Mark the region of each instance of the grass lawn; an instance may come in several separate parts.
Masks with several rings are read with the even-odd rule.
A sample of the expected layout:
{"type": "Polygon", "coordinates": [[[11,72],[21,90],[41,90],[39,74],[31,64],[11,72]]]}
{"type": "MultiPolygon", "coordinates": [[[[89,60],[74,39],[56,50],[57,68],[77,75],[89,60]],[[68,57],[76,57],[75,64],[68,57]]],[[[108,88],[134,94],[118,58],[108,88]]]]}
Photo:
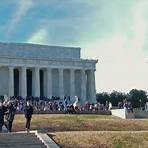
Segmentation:
{"type": "Polygon", "coordinates": [[[50,137],[56,141],[61,147],[68,148],[79,148],[77,147],[86,148],[93,148],[91,147],[102,148],[147,148],[148,146],[148,132],[135,133],[131,133],[127,132],[126,133],[120,132],[105,132],[93,131],[89,132],[82,131],[80,132],[62,132],[50,133],[50,137]]]}
{"type": "MultiPolygon", "coordinates": [[[[148,131],[148,120],[146,119],[139,120],[137,119],[125,120],[121,119],[108,115],[80,115],[58,114],[45,114],[43,115],[33,115],[31,126],[32,131],[33,130],[37,130],[41,132],[45,132],[50,134],[48,135],[54,140],[62,147],[82,147],[87,148],[91,147],[110,148],[110,147],[115,148],[148,148],[148,132],[141,132],[144,131],[148,131]]],[[[25,120],[24,115],[16,115],[15,118],[13,126],[13,131],[21,131],[25,129],[25,120]]]]}
{"type": "MultiPolygon", "coordinates": [[[[148,130],[148,120],[125,120],[121,119],[108,115],[71,115],[59,114],[61,115],[55,114],[51,114],[47,115],[33,115],[31,126],[32,129],[36,129],[41,131],[50,132],[72,131],[131,131],[148,130]]],[[[19,131],[24,130],[25,124],[25,120],[24,115],[16,115],[14,120],[13,131],[19,131]]]]}

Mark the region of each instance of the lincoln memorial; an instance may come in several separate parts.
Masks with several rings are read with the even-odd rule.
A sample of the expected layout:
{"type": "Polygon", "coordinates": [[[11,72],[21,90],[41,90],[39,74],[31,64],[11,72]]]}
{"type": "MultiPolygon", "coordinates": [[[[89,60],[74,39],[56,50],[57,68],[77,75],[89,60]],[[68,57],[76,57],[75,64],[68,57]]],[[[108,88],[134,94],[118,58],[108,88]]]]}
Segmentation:
{"type": "Polygon", "coordinates": [[[32,44],[22,43],[0,43],[0,95],[8,94],[8,96],[21,96],[25,98],[27,96],[32,96],[36,97],[45,96],[49,98],[53,96],[59,96],[61,99],[65,96],[70,96],[71,99],[74,99],[74,96],[78,96],[82,102],[87,100],[91,102],[95,100],[96,96],[95,79],[95,71],[97,60],[81,59],[80,55],[81,49],[76,47],[51,46],[45,45],[32,44]]]}

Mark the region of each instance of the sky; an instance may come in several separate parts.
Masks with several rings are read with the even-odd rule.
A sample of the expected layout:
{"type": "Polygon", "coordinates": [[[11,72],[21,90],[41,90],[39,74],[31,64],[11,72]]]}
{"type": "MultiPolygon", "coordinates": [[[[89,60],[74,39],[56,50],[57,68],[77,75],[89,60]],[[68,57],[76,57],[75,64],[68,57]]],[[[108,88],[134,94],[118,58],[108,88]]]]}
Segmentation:
{"type": "Polygon", "coordinates": [[[142,89],[148,91],[148,0],[0,0],[0,42],[13,42],[34,43],[52,45],[74,46],[82,48],[81,57],[87,59],[98,59],[98,62],[96,66],[96,86],[97,92],[104,92],[102,91],[110,92],[114,90],[125,92],[135,88],[138,89],[142,89]]]}

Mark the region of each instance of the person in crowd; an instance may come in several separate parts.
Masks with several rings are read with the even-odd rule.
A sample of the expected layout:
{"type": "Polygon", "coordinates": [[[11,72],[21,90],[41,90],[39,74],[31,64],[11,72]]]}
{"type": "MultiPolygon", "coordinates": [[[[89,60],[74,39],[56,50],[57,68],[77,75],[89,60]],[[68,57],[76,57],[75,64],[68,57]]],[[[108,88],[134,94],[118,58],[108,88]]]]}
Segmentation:
{"type": "Polygon", "coordinates": [[[118,102],[118,107],[119,109],[123,108],[123,104],[120,100],[120,102],[118,102]]]}
{"type": "Polygon", "coordinates": [[[2,128],[4,124],[4,115],[6,111],[6,107],[4,106],[3,105],[2,101],[0,101],[0,133],[2,130],[2,128]]]}
{"type": "Polygon", "coordinates": [[[110,102],[106,101],[105,108],[106,112],[109,108],[109,103],[110,102]]]}
{"type": "Polygon", "coordinates": [[[85,111],[89,110],[89,105],[90,105],[88,101],[85,101],[84,106],[85,107],[83,107],[85,111]]]}
{"type": "Polygon", "coordinates": [[[64,100],[64,111],[67,111],[68,101],[65,95],[64,100]]]}
{"type": "Polygon", "coordinates": [[[33,108],[30,101],[28,100],[26,103],[26,105],[24,109],[24,112],[26,120],[26,130],[29,134],[30,130],[30,124],[33,112],[33,108]]]}
{"type": "Polygon", "coordinates": [[[12,126],[15,114],[16,110],[14,106],[10,100],[7,105],[7,110],[5,114],[7,115],[5,115],[6,121],[6,125],[8,132],[11,132],[12,130],[12,126]]]}
{"type": "Polygon", "coordinates": [[[75,96],[75,102],[73,104],[74,109],[76,110],[80,110],[80,100],[78,96],[75,96]]]}
{"type": "Polygon", "coordinates": [[[92,110],[97,111],[98,109],[98,104],[96,102],[94,105],[94,109],[92,110]]]}
{"type": "Polygon", "coordinates": [[[124,109],[128,109],[128,104],[127,99],[124,99],[123,102],[123,107],[124,109]]]}
{"type": "Polygon", "coordinates": [[[131,102],[128,102],[128,109],[127,107],[128,112],[132,112],[133,114],[133,108],[131,102]]]}
{"type": "Polygon", "coordinates": [[[112,103],[110,101],[109,104],[108,110],[111,110],[112,108],[112,103]]]}

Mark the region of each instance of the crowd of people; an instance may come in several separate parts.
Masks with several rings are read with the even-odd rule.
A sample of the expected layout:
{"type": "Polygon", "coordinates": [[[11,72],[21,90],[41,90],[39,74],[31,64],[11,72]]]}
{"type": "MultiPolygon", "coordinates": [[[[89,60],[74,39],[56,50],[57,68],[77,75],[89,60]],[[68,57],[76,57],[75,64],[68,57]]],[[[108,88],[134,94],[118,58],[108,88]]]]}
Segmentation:
{"type": "MultiPolygon", "coordinates": [[[[73,101],[72,99],[71,101],[70,97],[64,97],[64,99],[60,99],[59,97],[52,97],[52,99],[49,99],[44,97],[38,98],[30,97],[26,98],[31,101],[35,112],[45,112],[43,111],[50,112],[57,112],[57,111],[61,112],[65,112],[65,113],[69,112],[70,109],[74,109],[76,111],[95,111],[100,110],[105,111],[110,110],[112,106],[111,102],[107,102],[105,105],[98,102],[94,103],[89,103],[89,101],[86,101],[82,104],[80,100],[76,95],[73,101]]],[[[26,99],[24,99],[20,97],[12,97],[11,99],[14,103],[16,107],[16,111],[19,112],[23,112],[24,110],[26,99]]]]}
{"type": "Polygon", "coordinates": [[[118,102],[118,108],[120,109],[124,108],[128,111],[126,112],[133,112],[133,109],[132,104],[129,100],[128,102],[127,99],[123,99],[123,101],[122,102],[118,102]]]}
{"type": "MultiPolygon", "coordinates": [[[[90,103],[87,101],[86,101],[82,104],[80,100],[76,95],[73,102],[70,98],[65,96],[64,99],[60,99],[60,97],[54,97],[54,95],[51,99],[44,97],[37,98],[33,97],[28,97],[24,99],[25,98],[19,97],[11,97],[3,96],[0,100],[0,131],[2,131],[2,127],[4,126],[7,128],[8,132],[11,132],[12,128],[12,126],[16,111],[18,113],[23,113],[25,114],[26,122],[26,128],[27,132],[29,132],[31,119],[33,112],[42,113],[46,112],[49,113],[61,112],[64,113],[76,113],[77,111],[81,112],[82,111],[110,111],[112,108],[112,103],[108,101],[107,100],[105,104],[102,104],[98,102],[94,103],[90,103]]],[[[118,108],[126,108],[128,112],[133,112],[132,104],[125,99],[123,101],[118,103],[118,108]]]]}
{"type": "MultiPolygon", "coordinates": [[[[12,127],[15,115],[17,109],[17,105],[16,102],[15,102],[9,98],[7,98],[9,97],[5,98],[2,100],[0,100],[0,132],[1,132],[3,127],[5,127],[9,133],[10,132],[12,131],[12,127]]],[[[23,110],[25,115],[26,121],[26,131],[29,132],[30,128],[30,124],[33,112],[33,106],[31,104],[30,100],[27,100],[24,106],[23,110]]]]}
{"type": "MultiPolygon", "coordinates": [[[[52,96],[52,98],[40,97],[29,97],[25,98],[25,99],[20,96],[18,97],[14,97],[14,96],[10,98],[11,101],[15,107],[16,111],[21,113],[24,112],[25,106],[26,106],[26,102],[28,99],[31,103],[35,112],[45,112],[43,111],[50,112],[54,112],[58,111],[65,112],[65,113],[69,111],[68,110],[73,108],[76,111],[107,111],[112,109],[112,103],[108,101],[107,100],[105,104],[98,103],[100,102],[91,103],[88,101],[83,102],[83,105],[80,100],[76,95],[72,101],[70,97],[66,97],[66,96],[62,99],[59,97],[52,96]]],[[[129,111],[133,111],[132,105],[131,102],[130,102],[125,99],[123,101],[118,103],[118,108],[125,108],[129,111]]],[[[5,97],[6,96],[2,97],[5,98],[5,97]]],[[[4,100],[6,99],[1,99],[4,100]]]]}

